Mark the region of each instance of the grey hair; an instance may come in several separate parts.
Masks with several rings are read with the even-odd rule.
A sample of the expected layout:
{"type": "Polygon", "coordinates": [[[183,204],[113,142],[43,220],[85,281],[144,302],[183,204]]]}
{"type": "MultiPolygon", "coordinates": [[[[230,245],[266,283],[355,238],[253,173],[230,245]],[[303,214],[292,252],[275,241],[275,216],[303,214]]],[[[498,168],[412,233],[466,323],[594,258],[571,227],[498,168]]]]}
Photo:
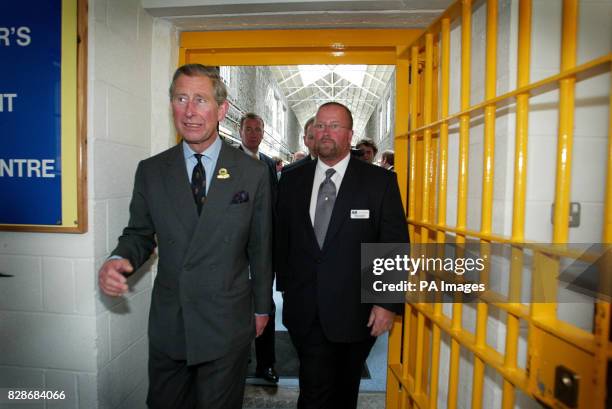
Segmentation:
{"type": "Polygon", "coordinates": [[[199,64],[186,64],[179,67],[175,72],[169,90],[169,95],[171,99],[173,98],[177,79],[182,75],[190,77],[199,76],[208,77],[212,83],[214,91],[214,97],[218,106],[227,100],[227,89],[220,76],[217,67],[210,66],[206,66],[199,64]]]}

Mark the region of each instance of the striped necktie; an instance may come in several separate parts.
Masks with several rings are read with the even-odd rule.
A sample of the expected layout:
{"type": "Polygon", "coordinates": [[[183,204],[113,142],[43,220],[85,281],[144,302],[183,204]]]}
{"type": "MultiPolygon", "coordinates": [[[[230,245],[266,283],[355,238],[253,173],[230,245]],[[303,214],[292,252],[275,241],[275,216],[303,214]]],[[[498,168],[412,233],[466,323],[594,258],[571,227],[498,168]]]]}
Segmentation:
{"type": "Polygon", "coordinates": [[[336,187],[331,178],[336,171],[332,168],[328,168],[326,172],[325,180],[321,184],[318,192],[313,226],[318,243],[320,248],[323,248],[324,243],[329,223],[332,213],[336,198],[336,187]]]}

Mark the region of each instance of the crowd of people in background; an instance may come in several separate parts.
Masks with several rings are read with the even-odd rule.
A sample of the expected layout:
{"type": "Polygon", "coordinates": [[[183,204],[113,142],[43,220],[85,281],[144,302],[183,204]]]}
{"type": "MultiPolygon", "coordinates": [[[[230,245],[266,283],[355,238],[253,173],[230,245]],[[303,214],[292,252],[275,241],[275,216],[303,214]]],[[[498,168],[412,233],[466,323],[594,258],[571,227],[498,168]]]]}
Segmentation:
{"type": "MultiPolygon", "coordinates": [[[[377,165],[388,170],[394,171],[394,150],[386,150],[382,152],[378,161],[375,160],[378,153],[378,147],[372,139],[364,138],[359,140],[355,146],[351,151],[352,155],[361,160],[370,164],[377,165]]],[[[311,143],[309,147],[307,143],[308,127],[314,122],[314,116],[307,121],[305,126],[303,135],[304,143],[309,153],[299,150],[293,153],[291,161],[286,164],[280,157],[273,157],[276,166],[279,179],[285,166],[293,167],[293,163],[300,163],[305,159],[312,159],[317,158],[311,143]]],[[[312,139],[312,134],[310,138],[312,139]]]]}

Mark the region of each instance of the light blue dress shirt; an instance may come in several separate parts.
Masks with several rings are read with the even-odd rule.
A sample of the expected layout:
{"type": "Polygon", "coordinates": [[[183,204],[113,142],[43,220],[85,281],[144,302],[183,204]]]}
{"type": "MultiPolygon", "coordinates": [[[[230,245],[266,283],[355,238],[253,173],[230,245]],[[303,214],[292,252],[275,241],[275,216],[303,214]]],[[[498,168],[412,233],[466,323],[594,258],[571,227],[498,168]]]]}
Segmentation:
{"type": "MultiPolygon", "coordinates": [[[[217,136],[215,142],[204,151],[202,153],[202,161],[206,175],[206,192],[208,195],[208,192],[212,179],[221,148],[222,143],[220,137],[217,136]]],[[[197,160],[194,155],[196,152],[192,150],[190,146],[183,140],[183,150],[188,180],[191,181],[193,170],[197,163],[197,160]]]]}

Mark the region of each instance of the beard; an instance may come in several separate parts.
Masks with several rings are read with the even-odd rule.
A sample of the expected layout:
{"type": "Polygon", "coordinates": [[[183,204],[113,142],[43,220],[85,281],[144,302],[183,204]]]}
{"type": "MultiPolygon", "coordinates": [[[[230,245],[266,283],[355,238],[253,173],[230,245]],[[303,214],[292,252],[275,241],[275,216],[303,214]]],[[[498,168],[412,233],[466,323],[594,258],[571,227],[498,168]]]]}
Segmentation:
{"type": "Polygon", "coordinates": [[[315,144],[315,149],[319,158],[326,159],[332,159],[338,156],[339,150],[337,145],[335,141],[330,139],[325,139],[315,144]],[[321,143],[326,142],[328,143],[321,143]]]}

